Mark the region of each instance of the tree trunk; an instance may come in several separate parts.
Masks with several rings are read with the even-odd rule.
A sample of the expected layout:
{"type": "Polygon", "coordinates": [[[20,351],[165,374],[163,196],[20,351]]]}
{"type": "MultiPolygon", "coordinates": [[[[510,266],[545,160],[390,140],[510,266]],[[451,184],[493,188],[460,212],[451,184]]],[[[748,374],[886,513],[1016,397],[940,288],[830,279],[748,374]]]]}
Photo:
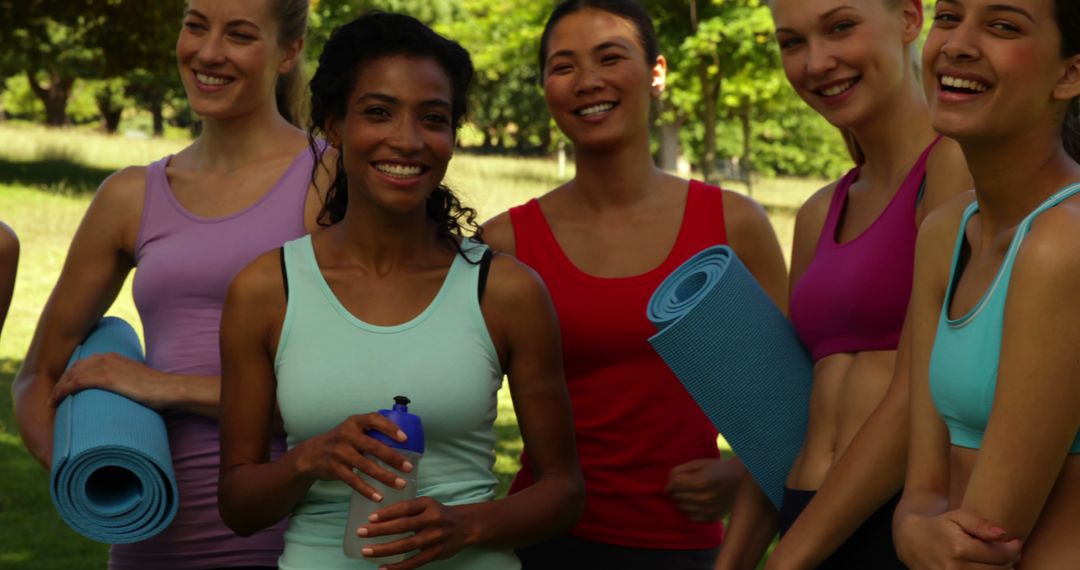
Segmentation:
{"type": "Polygon", "coordinates": [[[742,157],[740,163],[740,169],[745,178],[748,196],[752,197],[753,193],[752,184],[752,161],[751,157],[752,141],[752,106],[749,98],[744,96],[742,102],[739,114],[742,129],[743,147],[742,157]]]}
{"type": "Polygon", "coordinates": [[[657,161],[662,170],[673,173],[678,171],[678,163],[681,152],[681,146],[679,134],[685,119],[677,116],[673,105],[668,101],[661,99],[660,104],[660,117],[675,117],[671,120],[660,120],[659,125],[660,137],[657,161]]]}
{"type": "Polygon", "coordinates": [[[66,107],[75,79],[71,77],[61,77],[56,71],[49,71],[50,82],[48,87],[42,86],[37,80],[33,71],[27,70],[26,74],[32,91],[44,104],[46,111],[46,126],[63,126],[67,124],[66,107]]]}
{"type": "Polygon", "coordinates": [[[552,134],[550,125],[546,124],[541,127],[539,134],[540,138],[541,153],[545,155],[550,152],[552,143],[552,134]]]}
{"type": "Polygon", "coordinates": [[[99,106],[99,111],[101,114],[101,119],[102,129],[109,134],[113,134],[117,132],[123,109],[107,109],[99,106]]]}
{"type": "Polygon", "coordinates": [[[153,100],[150,105],[150,109],[153,119],[153,137],[162,137],[164,133],[163,98],[158,97],[153,100]]]}
{"type": "MultiPolygon", "coordinates": [[[[698,72],[702,87],[702,95],[704,107],[703,125],[704,129],[704,151],[700,167],[704,181],[708,183],[717,183],[713,173],[716,162],[716,128],[718,101],[722,83],[722,76],[718,75],[713,81],[709,79],[709,62],[703,60],[698,63],[698,72]]],[[[713,62],[718,66],[720,62],[713,62]]]]}

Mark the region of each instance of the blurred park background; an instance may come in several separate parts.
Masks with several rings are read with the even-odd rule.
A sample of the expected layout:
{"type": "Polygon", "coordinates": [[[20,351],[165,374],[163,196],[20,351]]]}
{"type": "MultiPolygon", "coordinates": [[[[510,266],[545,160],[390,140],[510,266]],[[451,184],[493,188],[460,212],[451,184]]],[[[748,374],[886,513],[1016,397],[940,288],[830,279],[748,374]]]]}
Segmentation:
{"type": "MultiPolygon", "coordinates": [[[[126,165],[145,164],[183,148],[199,131],[199,122],[188,107],[176,71],[173,49],[184,6],[183,0],[0,0],[0,218],[14,228],[22,240],[22,255],[13,303],[0,340],[0,557],[0,568],[105,568],[108,547],[87,540],[69,530],[56,515],[49,498],[47,475],[22,447],[11,411],[10,382],[23,359],[40,311],[60,271],[69,242],[97,186],[111,172],[126,165]]],[[[700,178],[752,196],[765,206],[788,256],[795,210],[810,193],[851,165],[840,135],[796,98],[781,72],[769,12],[763,0],[643,0],[656,22],[662,51],[669,61],[668,87],[654,112],[654,153],[663,168],[700,178]]],[[[308,74],[314,69],[319,49],[335,26],[370,8],[414,14],[471,51],[477,70],[469,121],[446,180],[485,219],[550,189],[573,176],[572,150],[548,116],[538,78],[537,48],[545,18],[555,0],[313,0],[306,52],[308,74]]],[[[508,396],[501,393],[496,468],[504,487],[516,469],[521,444],[508,396]]],[[[125,318],[140,328],[127,285],[109,312],[125,318]]]]}

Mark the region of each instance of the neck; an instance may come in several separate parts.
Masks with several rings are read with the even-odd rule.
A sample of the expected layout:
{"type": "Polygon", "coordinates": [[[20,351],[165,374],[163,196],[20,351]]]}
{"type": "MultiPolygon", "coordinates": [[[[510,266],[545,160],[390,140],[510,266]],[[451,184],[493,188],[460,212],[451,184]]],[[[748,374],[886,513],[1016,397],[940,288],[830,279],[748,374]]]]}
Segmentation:
{"type": "Polygon", "coordinates": [[[376,206],[361,196],[361,192],[350,191],[349,204],[344,217],[336,226],[337,243],[341,248],[343,256],[377,274],[383,275],[395,268],[426,256],[441,246],[434,223],[429,220],[424,207],[403,213],[390,212],[376,206]]]}
{"type": "Polygon", "coordinates": [[[866,159],[860,175],[875,188],[890,192],[894,191],[896,178],[907,173],[916,159],[937,135],[930,124],[928,108],[920,86],[914,79],[913,73],[909,72],[910,77],[904,82],[905,88],[898,91],[882,108],[888,111],[875,113],[871,120],[852,128],[853,133],[863,151],[866,159]]]}
{"type": "Polygon", "coordinates": [[[1023,133],[990,136],[978,141],[964,140],[961,144],[975,183],[976,193],[984,226],[988,232],[997,232],[1013,227],[1050,196],[1068,184],[1080,181],[1080,166],[1064,150],[1058,129],[1050,127],[1032,128],[1023,133]]]}
{"type": "Polygon", "coordinates": [[[280,142],[302,134],[301,130],[286,121],[278,112],[272,101],[249,114],[225,118],[204,117],[201,134],[191,146],[196,161],[204,170],[223,172],[230,172],[245,164],[271,153],[281,152],[280,142]],[[268,144],[268,141],[276,141],[280,144],[268,144]]]}
{"type": "Polygon", "coordinates": [[[605,207],[631,204],[643,200],[660,188],[659,181],[668,176],[654,164],[649,148],[647,132],[638,140],[618,147],[599,149],[575,149],[576,174],[572,184],[576,191],[590,207],[601,210],[605,207]]]}

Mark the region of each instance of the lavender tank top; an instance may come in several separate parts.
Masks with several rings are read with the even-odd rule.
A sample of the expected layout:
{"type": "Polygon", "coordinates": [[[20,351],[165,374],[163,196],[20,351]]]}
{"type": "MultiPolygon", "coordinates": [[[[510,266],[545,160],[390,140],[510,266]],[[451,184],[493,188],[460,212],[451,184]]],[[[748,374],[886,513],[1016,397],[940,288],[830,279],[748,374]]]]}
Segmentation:
{"type": "MultiPolygon", "coordinates": [[[[308,149],[301,152],[277,182],[256,203],[232,215],[206,219],[189,213],[175,198],[165,173],[170,156],[148,166],[143,214],[135,246],[136,270],[133,283],[133,297],[144,328],[148,365],[154,369],[174,374],[220,376],[219,323],[228,287],[234,275],[257,256],[305,234],[304,207],[314,160],[308,149]]],[[[240,566],[275,566],[282,549],[285,521],[245,539],[234,534],[220,519],[217,504],[219,461],[219,432],[217,420],[175,411],[166,411],[165,418],[180,497],[180,509],[173,523],[163,533],[140,543],[111,547],[110,569],[183,569],[240,566]]],[[[275,456],[285,451],[284,440],[275,438],[272,443],[275,456]]]]}

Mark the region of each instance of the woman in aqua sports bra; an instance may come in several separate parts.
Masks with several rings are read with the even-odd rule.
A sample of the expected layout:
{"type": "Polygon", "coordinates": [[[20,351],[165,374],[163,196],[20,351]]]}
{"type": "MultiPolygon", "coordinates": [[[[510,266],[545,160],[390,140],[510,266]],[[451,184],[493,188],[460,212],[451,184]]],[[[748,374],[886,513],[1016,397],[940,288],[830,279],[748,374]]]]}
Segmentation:
{"type": "Polygon", "coordinates": [[[907,484],[894,523],[898,553],[910,568],[984,568],[1063,569],[1080,567],[1080,361],[1076,356],[1080,338],[1080,196],[1080,4],[1072,0],[957,0],[939,2],[923,59],[926,79],[932,88],[931,115],[934,127],[960,142],[975,180],[975,202],[955,201],[928,220],[919,239],[912,312],[911,446],[907,484]]]}
{"type": "MultiPolygon", "coordinates": [[[[539,45],[539,64],[545,96],[552,117],[574,146],[576,176],[563,185],[485,223],[485,236],[495,249],[513,254],[544,278],[558,314],[566,373],[587,495],[584,515],[570,532],[518,552],[525,568],[711,569],[721,540],[738,543],[746,538],[724,533],[722,524],[744,470],[738,461],[720,459],[715,428],[647,341],[656,330],[646,317],[647,301],[666,276],[697,251],[727,242],[779,306],[785,305],[785,276],[781,249],[762,208],[742,195],[665,173],[654,164],[649,146],[650,108],[665,86],[666,60],[658,53],[657,40],[649,15],[634,0],[566,0],[553,9],[539,45]]],[[[536,459],[527,448],[510,492],[527,494],[536,486],[536,459]]]]}
{"type": "MultiPolygon", "coordinates": [[[[96,192],[73,239],[62,271],[45,307],[12,391],[22,443],[47,470],[52,463],[55,408],[66,395],[89,387],[114,391],[160,412],[165,421],[179,494],[179,510],[168,528],[146,541],[111,546],[110,569],[183,569],[276,567],[285,525],[274,525],[252,536],[239,537],[223,523],[218,512],[220,355],[219,334],[221,310],[231,277],[259,255],[318,227],[315,220],[321,198],[311,180],[313,157],[296,111],[303,78],[300,66],[309,6],[307,0],[192,0],[186,1],[177,37],[159,38],[175,47],[178,72],[191,108],[201,119],[201,133],[186,147],[147,166],[129,166],[108,177],[96,192]],[[117,297],[126,278],[134,270],[132,293],[145,336],[146,364],[108,353],[80,360],[65,371],[68,359],[117,297]]],[[[274,438],[274,454],[284,452],[283,438],[274,438]]]]}
{"type": "MultiPolygon", "coordinates": [[[[770,569],[808,568],[901,569],[891,541],[890,520],[903,483],[906,453],[907,386],[902,363],[907,350],[902,330],[911,287],[916,233],[928,212],[970,186],[961,154],[955,142],[940,138],[931,127],[913,48],[923,27],[922,0],[775,0],[772,11],[784,71],[793,88],[806,103],[844,133],[858,165],[839,180],[819,190],[800,209],[796,219],[790,273],[790,318],[815,363],[807,435],[789,475],[779,520],[781,540],[767,562],[770,569]]],[[[736,509],[731,526],[754,525],[767,540],[774,527],[736,509]]],[[[747,547],[737,567],[754,562],[768,540],[747,547]]]]}
{"type": "Polygon", "coordinates": [[[222,324],[223,381],[221,510],[226,522],[243,535],[289,517],[280,569],[407,569],[512,570],[520,567],[512,549],[569,529],[582,510],[584,493],[576,456],[569,402],[562,373],[556,320],[541,280],[511,257],[489,254],[485,245],[462,235],[476,217],[442,183],[466,109],[467,90],[474,71],[467,51],[408,16],[373,12],[338,28],[325,46],[312,82],[312,133],[322,133],[340,151],[337,172],[321,217],[328,228],[260,257],[237,277],[230,289],[222,324]],[[355,491],[376,502],[383,500],[354,470],[393,486],[405,485],[399,474],[415,468],[400,455],[368,434],[375,431],[402,442],[405,434],[375,410],[388,407],[399,393],[412,399],[409,410],[423,419],[426,448],[419,468],[418,498],[380,507],[367,525],[345,529],[350,498],[355,491]],[[506,372],[526,449],[533,455],[537,484],[528,491],[496,501],[493,471],[497,391],[506,372]],[[341,545],[345,531],[372,538],[404,533],[410,536],[365,549],[366,560],[347,559],[341,545]],[[276,404],[280,409],[290,450],[278,460],[269,461],[266,452],[276,404]],[[396,565],[370,560],[415,550],[419,552],[396,565]]]}

